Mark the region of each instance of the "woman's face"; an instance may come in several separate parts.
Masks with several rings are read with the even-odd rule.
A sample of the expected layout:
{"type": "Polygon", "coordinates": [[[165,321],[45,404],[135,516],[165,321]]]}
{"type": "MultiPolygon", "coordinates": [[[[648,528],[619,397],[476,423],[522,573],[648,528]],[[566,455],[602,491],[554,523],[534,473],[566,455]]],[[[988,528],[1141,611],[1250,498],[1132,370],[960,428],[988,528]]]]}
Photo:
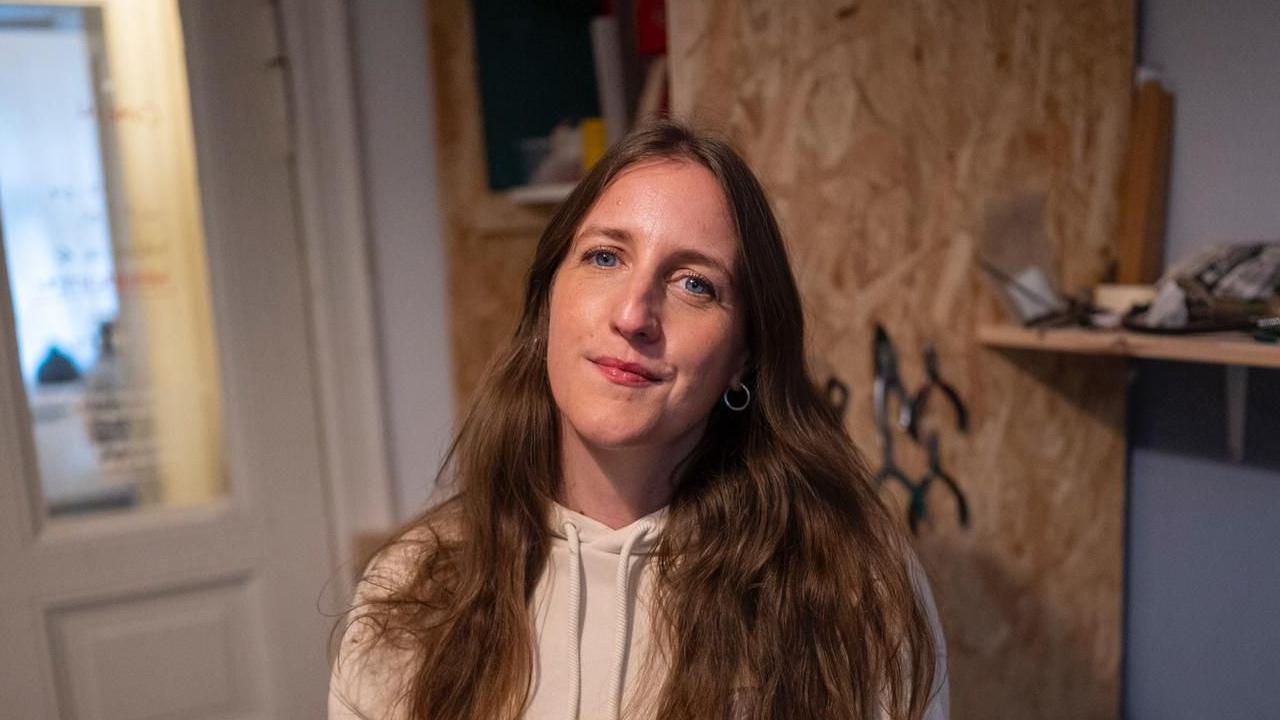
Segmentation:
{"type": "Polygon", "coordinates": [[[739,247],[724,194],[712,172],[694,161],[656,160],[631,166],[614,179],[584,218],[556,275],[551,290],[547,367],[551,389],[563,421],[589,445],[604,448],[651,446],[691,447],[701,433],[710,411],[726,389],[739,386],[746,361],[743,325],[733,270],[739,247]]]}

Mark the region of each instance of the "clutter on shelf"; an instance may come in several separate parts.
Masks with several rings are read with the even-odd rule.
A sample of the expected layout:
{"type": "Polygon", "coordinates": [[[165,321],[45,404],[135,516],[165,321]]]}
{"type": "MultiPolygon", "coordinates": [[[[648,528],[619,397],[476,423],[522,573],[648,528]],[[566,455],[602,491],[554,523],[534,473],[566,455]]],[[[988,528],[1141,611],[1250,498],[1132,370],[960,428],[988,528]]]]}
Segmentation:
{"type": "Polygon", "coordinates": [[[1280,332],[1280,241],[1215,246],[1173,266],[1157,283],[1151,303],[1136,305],[1123,315],[1123,327],[1137,331],[1164,333],[1182,333],[1228,331],[1247,331],[1257,334],[1257,339],[1275,342],[1280,332]]]}
{"type": "Polygon", "coordinates": [[[999,282],[1015,308],[1036,308],[1036,312],[1019,311],[1020,320],[1025,327],[1052,328],[1080,327],[1166,335],[1243,332],[1260,342],[1273,343],[1280,341],[1280,241],[1219,245],[1172,266],[1154,286],[1132,285],[1100,285],[1094,288],[1089,299],[1060,297],[1049,284],[1035,279],[1044,275],[1036,268],[1024,270],[1015,278],[985,259],[980,259],[981,266],[999,282]]]}
{"type": "Polygon", "coordinates": [[[668,113],[665,6],[661,0],[616,0],[606,3],[592,2],[534,3],[522,5],[517,13],[501,0],[474,0],[475,36],[489,186],[518,204],[553,205],[565,199],[578,181],[613,144],[639,122],[668,113]]]}

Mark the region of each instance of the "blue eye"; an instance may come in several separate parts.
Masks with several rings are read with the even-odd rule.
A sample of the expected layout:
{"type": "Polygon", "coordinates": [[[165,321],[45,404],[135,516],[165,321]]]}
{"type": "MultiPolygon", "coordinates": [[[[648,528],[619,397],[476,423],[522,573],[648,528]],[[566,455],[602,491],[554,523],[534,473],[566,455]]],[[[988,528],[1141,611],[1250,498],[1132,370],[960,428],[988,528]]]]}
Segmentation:
{"type": "Polygon", "coordinates": [[[609,251],[602,250],[592,251],[590,259],[597,266],[607,268],[616,267],[618,260],[617,255],[609,251]]]}
{"type": "Polygon", "coordinates": [[[702,278],[695,276],[687,276],[684,281],[684,288],[695,295],[701,295],[711,297],[715,297],[715,289],[709,282],[702,278]]]}

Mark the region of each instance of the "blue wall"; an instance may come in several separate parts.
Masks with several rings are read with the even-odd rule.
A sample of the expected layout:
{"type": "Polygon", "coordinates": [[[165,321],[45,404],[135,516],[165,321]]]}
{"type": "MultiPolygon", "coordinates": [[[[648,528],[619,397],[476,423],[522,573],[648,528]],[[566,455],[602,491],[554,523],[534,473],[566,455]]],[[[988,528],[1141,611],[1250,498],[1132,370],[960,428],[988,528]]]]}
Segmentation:
{"type": "MultiPolygon", "coordinates": [[[[1225,374],[1220,366],[1146,362],[1137,364],[1130,408],[1129,520],[1125,690],[1126,716],[1140,720],[1280,718],[1280,371],[1249,370],[1245,457],[1240,464],[1227,460],[1225,374]]],[[[1166,258],[1173,262],[1216,242],[1280,238],[1280,71],[1280,3],[1273,0],[1146,0],[1142,3],[1140,44],[1143,63],[1158,66],[1176,95],[1175,135],[1166,258]]]]}
{"type": "Polygon", "coordinates": [[[1226,459],[1224,370],[1221,366],[1141,363],[1132,396],[1127,617],[1126,717],[1139,719],[1280,718],[1280,421],[1280,372],[1250,370],[1244,463],[1235,464],[1226,459]]]}

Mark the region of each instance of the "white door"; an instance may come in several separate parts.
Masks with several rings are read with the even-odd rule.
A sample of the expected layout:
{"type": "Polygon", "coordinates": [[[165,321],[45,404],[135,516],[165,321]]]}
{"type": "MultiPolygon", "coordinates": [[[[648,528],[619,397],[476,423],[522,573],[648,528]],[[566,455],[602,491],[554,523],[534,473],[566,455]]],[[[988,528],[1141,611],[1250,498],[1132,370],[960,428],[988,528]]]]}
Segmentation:
{"type": "Polygon", "coordinates": [[[28,0],[0,4],[0,351],[0,719],[321,718],[327,678],[327,642],[333,620],[322,613],[331,568],[325,490],[293,189],[285,86],[272,4],[261,0],[28,0]]]}

